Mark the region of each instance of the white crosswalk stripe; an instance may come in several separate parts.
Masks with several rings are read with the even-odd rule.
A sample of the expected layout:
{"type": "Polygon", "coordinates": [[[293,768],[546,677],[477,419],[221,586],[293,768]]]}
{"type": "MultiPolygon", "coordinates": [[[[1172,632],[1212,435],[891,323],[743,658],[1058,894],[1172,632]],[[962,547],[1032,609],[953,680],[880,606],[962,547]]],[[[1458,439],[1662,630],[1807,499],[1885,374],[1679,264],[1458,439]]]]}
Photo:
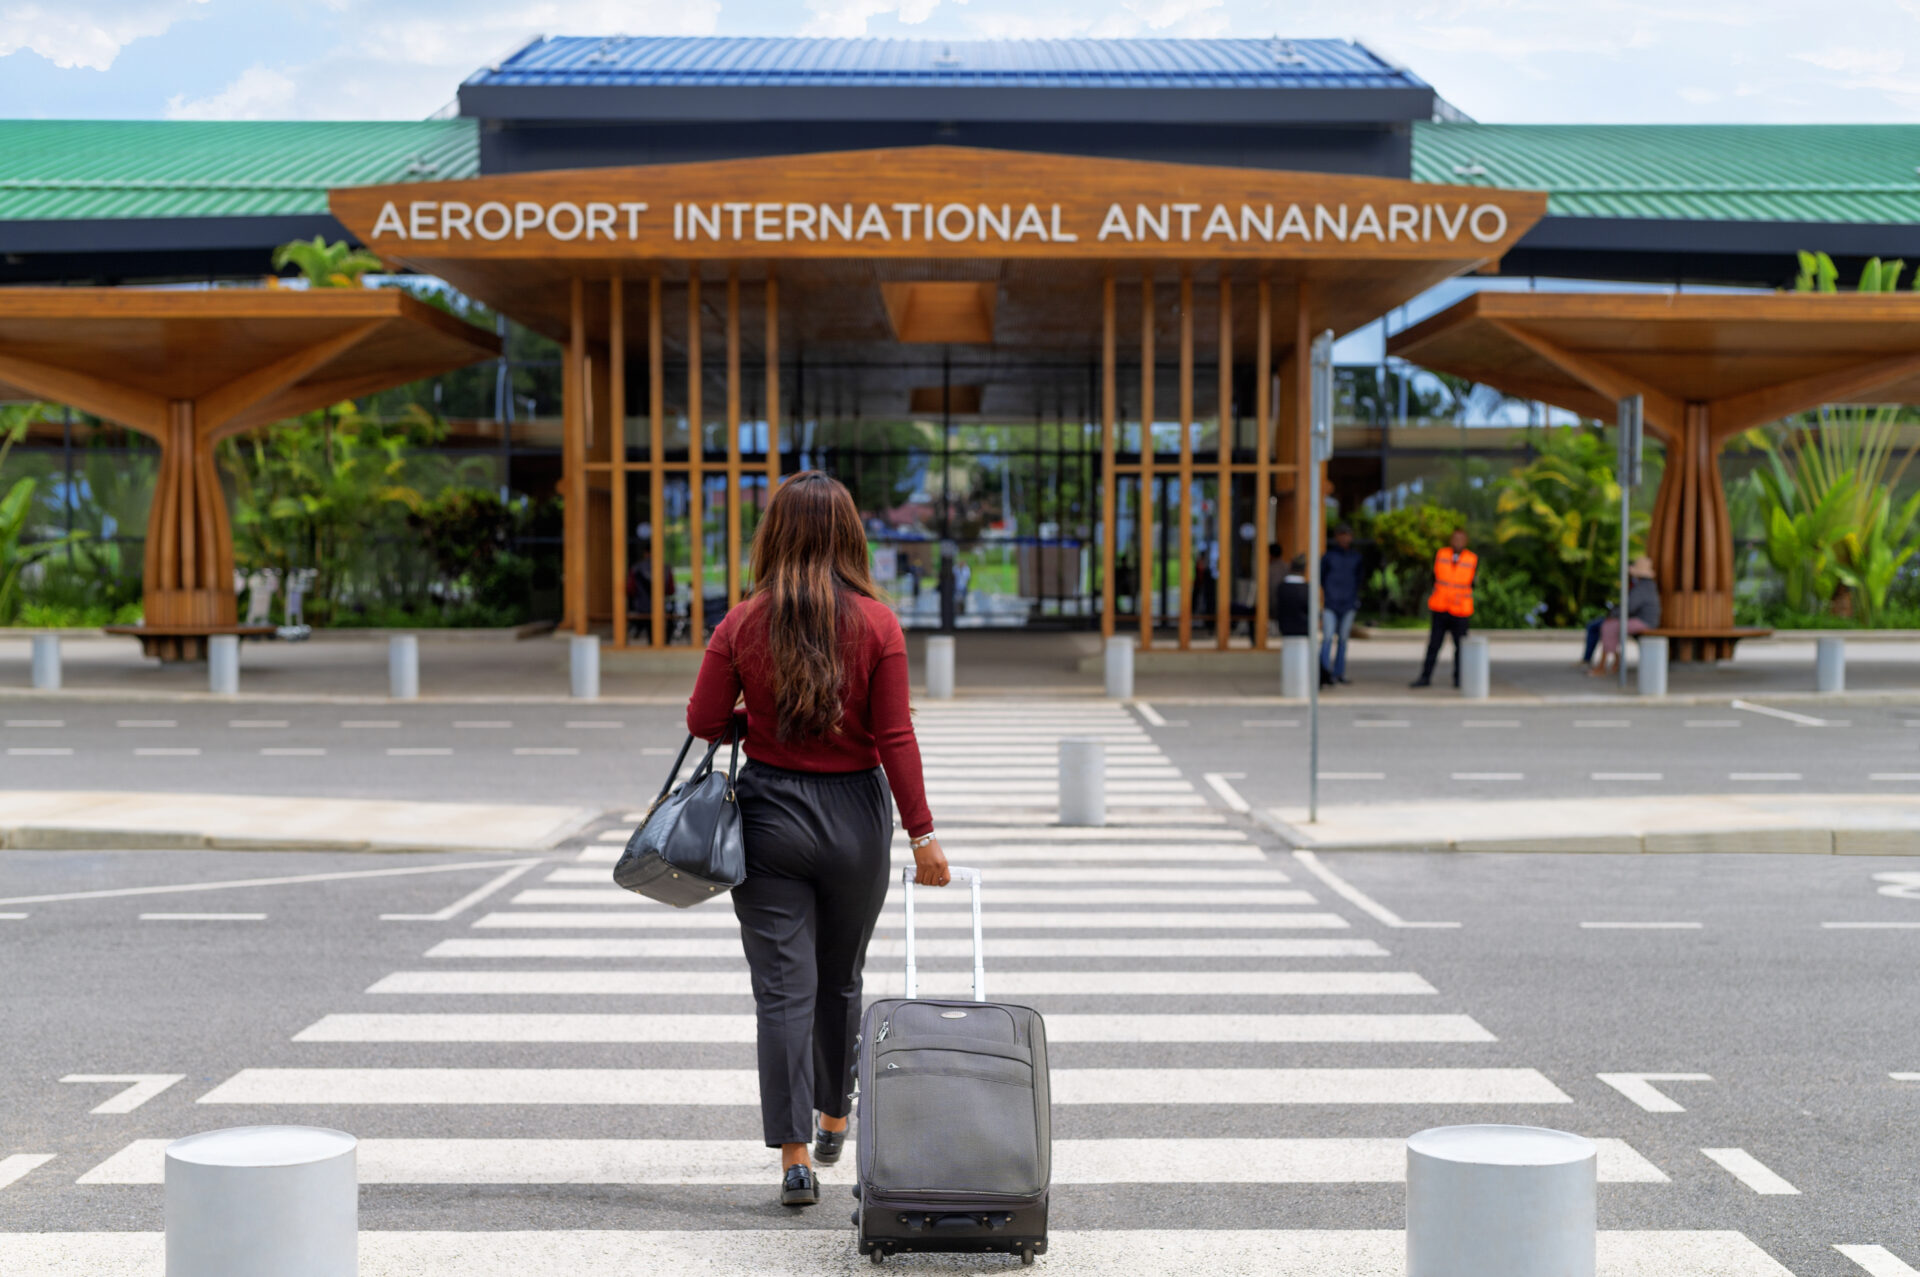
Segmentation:
{"type": "MultiPolygon", "coordinates": [[[[1130,937],[1118,938],[1054,938],[996,937],[992,947],[993,959],[1037,957],[1158,958],[1241,958],[1264,957],[1307,958],[1386,957],[1388,952],[1374,940],[1277,937],[1200,938],[1130,937]]],[[[442,940],[426,953],[427,958],[592,958],[619,959],[652,957],[713,959],[742,957],[739,939],[554,937],[526,938],[460,938],[442,940]]],[[[920,957],[966,957],[971,951],[971,939],[921,937],[916,940],[920,957]]],[[[904,956],[904,940],[878,937],[869,944],[869,958],[899,960],[904,956]]]]}
{"type": "MultiPolygon", "coordinates": [[[[1087,912],[1011,911],[989,912],[983,920],[986,930],[1127,929],[1229,930],[1302,929],[1343,929],[1350,925],[1342,916],[1330,913],[1117,911],[1087,912]]],[[[738,923],[731,913],[688,911],[663,912],[633,909],[621,912],[493,912],[485,915],[474,924],[481,928],[600,929],[737,929],[738,923]]],[[[918,929],[971,929],[970,914],[963,909],[927,909],[917,919],[918,929]]]]}
{"type": "MultiPolygon", "coordinates": [[[[1215,890],[1106,888],[1092,885],[1080,888],[993,888],[990,900],[995,905],[1165,905],[1177,909],[1214,905],[1307,905],[1315,903],[1315,897],[1305,890],[1242,888],[1215,890]]],[[[515,906],[612,906],[661,910],[671,907],[647,901],[615,886],[595,888],[536,888],[520,891],[509,902],[515,906]]],[[[916,908],[938,908],[945,903],[966,908],[965,897],[946,899],[931,895],[916,898],[916,908]]],[[[898,904],[902,896],[897,891],[889,895],[889,904],[898,904]]]]}
{"type": "MultiPolygon", "coordinates": [[[[1276,971],[996,971],[990,977],[990,990],[997,996],[1406,996],[1434,995],[1435,988],[1415,973],[1276,971]]],[[[368,994],[451,996],[718,996],[751,994],[745,967],[724,971],[655,970],[651,971],[407,971],[388,974],[367,989],[368,994]]],[[[971,992],[969,972],[921,972],[922,996],[965,996],[971,992]]],[[[865,985],[870,996],[901,996],[902,973],[868,969],[865,985]]]]}

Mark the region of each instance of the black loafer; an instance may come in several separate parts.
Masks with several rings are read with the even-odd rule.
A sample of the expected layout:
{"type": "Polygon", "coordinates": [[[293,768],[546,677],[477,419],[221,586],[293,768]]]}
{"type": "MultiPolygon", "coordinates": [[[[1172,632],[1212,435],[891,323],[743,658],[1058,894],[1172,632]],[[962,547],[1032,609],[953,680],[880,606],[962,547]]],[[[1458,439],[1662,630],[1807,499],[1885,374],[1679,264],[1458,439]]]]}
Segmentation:
{"type": "Polygon", "coordinates": [[[807,1206],[817,1204],[819,1200],[818,1182],[811,1168],[804,1164],[794,1164],[784,1172],[781,1194],[781,1205],[791,1207],[807,1206]]]}
{"type": "Polygon", "coordinates": [[[825,1165],[833,1165],[840,1159],[844,1146],[848,1128],[837,1131],[828,1131],[817,1126],[813,1155],[814,1162],[825,1165]]]}

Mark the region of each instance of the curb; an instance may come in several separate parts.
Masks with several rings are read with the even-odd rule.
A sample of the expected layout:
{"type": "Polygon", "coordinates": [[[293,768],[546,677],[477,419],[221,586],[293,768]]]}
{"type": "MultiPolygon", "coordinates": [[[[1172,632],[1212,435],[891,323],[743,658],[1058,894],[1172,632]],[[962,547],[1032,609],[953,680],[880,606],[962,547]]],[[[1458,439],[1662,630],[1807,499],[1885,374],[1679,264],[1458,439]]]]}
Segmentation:
{"type": "Polygon", "coordinates": [[[290,838],[243,834],[216,834],[176,829],[114,829],[68,826],[32,825],[0,827],[0,850],[57,851],[158,851],[197,850],[267,852],[317,852],[385,854],[530,855],[550,852],[607,817],[610,810],[587,810],[555,829],[543,843],[527,846],[449,845],[397,839],[290,838]]]}
{"type": "Polygon", "coordinates": [[[1862,855],[1879,856],[1920,855],[1920,829],[1838,829],[1814,827],[1729,828],[1712,830],[1652,831],[1636,834],[1560,835],[1366,842],[1322,841],[1261,809],[1253,815],[1257,824],[1280,838],[1289,849],[1322,852],[1442,852],[1528,854],[1738,854],[1862,855]]]}

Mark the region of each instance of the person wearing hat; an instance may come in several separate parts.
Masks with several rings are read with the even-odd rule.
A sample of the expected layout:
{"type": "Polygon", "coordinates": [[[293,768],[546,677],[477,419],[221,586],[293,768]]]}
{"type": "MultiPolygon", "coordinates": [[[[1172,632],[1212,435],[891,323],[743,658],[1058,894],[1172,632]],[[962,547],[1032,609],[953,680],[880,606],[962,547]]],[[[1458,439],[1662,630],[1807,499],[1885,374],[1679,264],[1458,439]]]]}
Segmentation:
{"type": "MultiPolygon", "coordinates": [[[[1633,560],[1628,567],[1629,584],[1626,613],[1626,633],[1635,635],[1658,627],[1661,619],[1661,601],[1652,561],[1644,555],[1633,560]]],[[[1601,622],[1599,638],[1602,654],[1601,659],[1589,672],[1596,677],[1617,671],[1621,655],[1620,619],[1616,608],[1601,622]]]]}

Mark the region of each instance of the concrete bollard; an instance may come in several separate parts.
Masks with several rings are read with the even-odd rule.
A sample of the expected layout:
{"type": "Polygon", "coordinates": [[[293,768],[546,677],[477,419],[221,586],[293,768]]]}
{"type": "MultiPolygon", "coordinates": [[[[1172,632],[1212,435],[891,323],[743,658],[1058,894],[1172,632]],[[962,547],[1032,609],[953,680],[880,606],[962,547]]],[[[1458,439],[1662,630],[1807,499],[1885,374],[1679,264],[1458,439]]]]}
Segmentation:
{"type": "Polygon", "coordinates": [[[207,639],[207,653],[210,691],[217,695],[236,695],[239,690],[240,663],[238,635],[216,633],[207,639]]]}
{"type": "Polygon", "coordinates": [[[950,699],[954,697],[955,679],[955,640],[953,635],[928,635],[925,650],[925,662],[926,694],[929,699],[950,699]]]}
{"type": "Polygon", "coordinates": [[[357,1142],[352,1135],[329,1129],[284,1126],[258,1126],[216,1131],[179,1139],[166,1146],[164,1165],[165,1272],[172,1277],[352,1277],[357,1273],[357,1142]]]}
{"type": "Polygon", "coordinates": [[[1460,692],[1464,699],[1486,699],[1490,694],[1490,653],[1488,639],[1484,636],[1469,636],[1461,646],[1461,661],[1460,692]]]}
{"type": "Polygon", "coordinates": [[[1133,636],[1115,636],[1106,638],[1104,648],[1105,697],[1117,700],[1128,700],[1134,696],[1134,657],[1136,640],[1133,636]]]}
{"type": "Polygon", "coordinates": [[[1596,1267],[1597,1197],[1597,1149],[1590,1139],[1542,1128],[1492,1125],[1433,1128],[1409,1137],[1407,1144],[1407,1277],[1594,1277],[1596,1267]]]}
{"type": "Polygon", "coordinates": [[[1668,685],[1669,641],[1665,636],[1643,636],[1637,640],[1638,648],[1637,690],[1641,696],[1658,697],[1667,695],[1668,685]]]}
{"type": "Polygon", "coordinates": [[[575,635],[569,639],[570,667],[570,695],[576,699],[597,699],[600,694],[600,638],[595,635],[575,635]]]}
{"type": "Polygon", "coordinates": [[[62,664],[60,639],[58,635],[35,635],[31,641],[31,684],[34,690],[51,691],[60,690],[62,683],[62,664]]]}
{"type": "Polygon", "coordinates": [[[1837,694],[1845,691],[1845,639],[1841,636],[1822,636],[1817,639],[1816,674],[1816,692],[1837,694]]]}
{"type": "Polygon", "coordinates": [[[1305,700],[1309,697],[1314,673],[1314,661],[1310,640],[1303,636],[1287,636],[1281,640],[1281,696],[1285,699],[1305,700]]]}
{"type": "Polygon", "coordinates": [[[390,697],[394,699],[416,700],[419,695],[419,645],[417,635],[394,635],[389,640],[389,669],[390,697]]]}
{"type": "Polygon", "coordinates": [[[1059,741],[1058,788],[1060,824],[1071,826],[1103,826],[1106,822],[1105,781],[1105,744],[1102,739],[1069,737],[1059,741]]]}

